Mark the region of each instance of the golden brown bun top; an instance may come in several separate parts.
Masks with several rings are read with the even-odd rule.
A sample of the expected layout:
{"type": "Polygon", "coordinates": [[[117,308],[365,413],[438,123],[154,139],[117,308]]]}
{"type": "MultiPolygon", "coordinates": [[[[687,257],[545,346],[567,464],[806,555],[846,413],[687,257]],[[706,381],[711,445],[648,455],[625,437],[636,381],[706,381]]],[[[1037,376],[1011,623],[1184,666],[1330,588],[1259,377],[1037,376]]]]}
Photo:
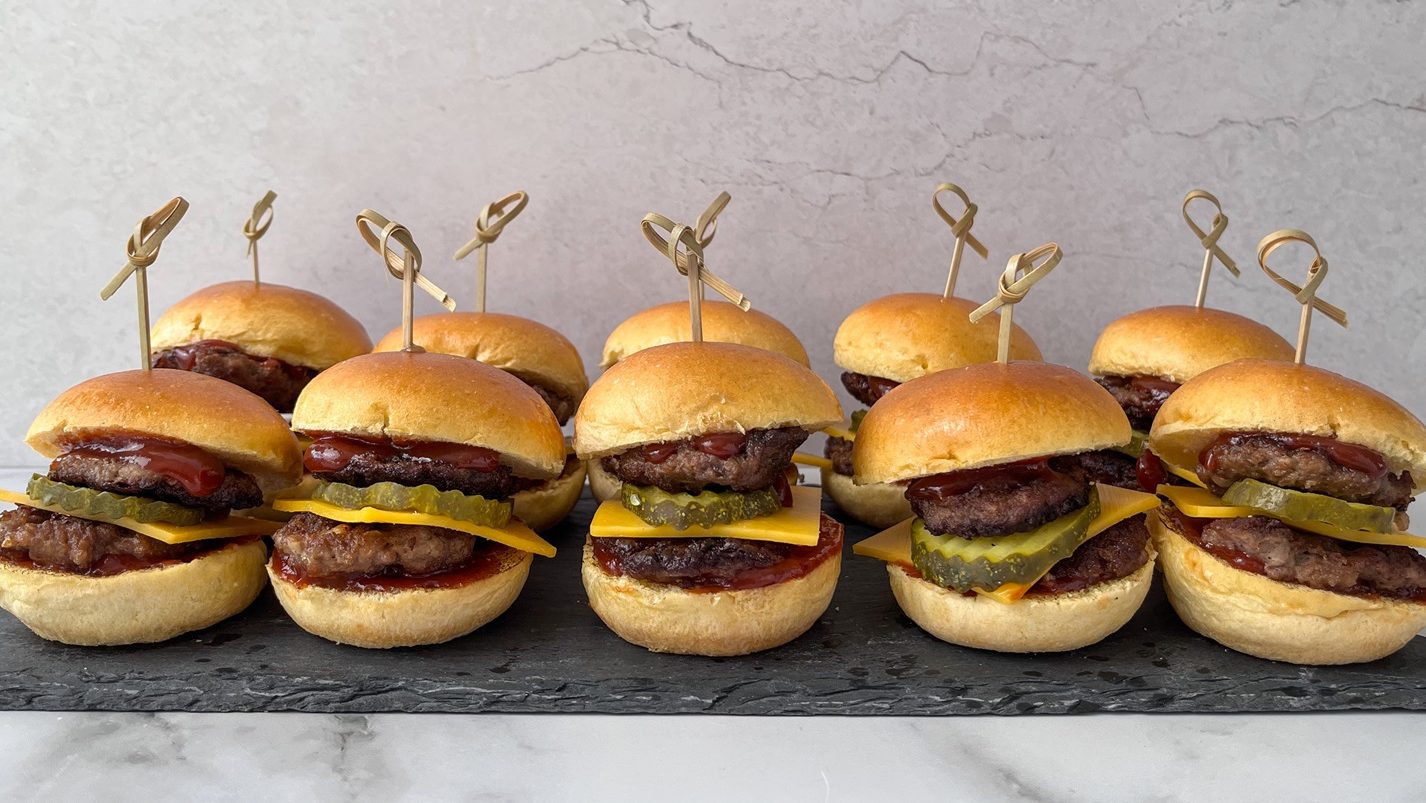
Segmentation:
{"type": "Polygon", "coordinates": [[[301,477],[301,455],[298,443],[282,417],[261,398],[231,383],[188,371],[155,369],[118,372],[91,378],[63,392],[40,412],[26,435],[26,443],[48,459],[58,456],[69,441],[110,433],[127,433],[182,441],[209,452],[228,465],[253,475],[266,491],[295,485],[301,477]]]}
{"type": "Polygon", "coordinates": [[[623,451],[636,445],[679,440],[703,434],[792,426],[815,430],[841,420],[843,412],[832,390],[813,372],[783,355],[744,345],[712,342],[679,342],[645,349],[621,360],[593,384],[576,414],[574,446],[578,455],[585,459],[623,451]]]}
{"type": "Polygon", "coordinates": [[[494,450],[521,476],[543,478],[558,476],[565,462],[566,448],[559,425],[544,400],[525,383],[506,372],[474,360],[437,353],[382,352],[360,356],[338,364],[317,375],[299,395],[292,417],[292,428],[303,433],[325,432],[478,446],[494,450]]]}
{"type": "Polygon", "coordinates": [[[230,341],[251,355],[274,358],[290,364],[319,370],[371,350],[371,340],[360,322],[325,297],[307,291],[265,282],[259,285],[247,280],[217,284],[200,290],[174,304],[152,325],[151,346],[155,352],[203,340],[230,341]]]}
{"type": "Polygon", "coordinates": [[[1139,310],[1110,323],[1101,333],[1092,350],[1088,371],[1094,375],[1155,376],[1182,383],[1214,367],[1240,359],[1253,358],[1292,361],[1295,352],[1292,345],[1268,327],[1243,316],[1215,309],[1172,305],[1139,310]]]}
{"type": "Polygon", "coordinates": [[[1110,394],[1093,380],[1064,366],[1033,362],[980,364],[939,372],[902,384],[881,398],[866,415],[858,429],[854,452],[854,480],[859,483],[898,481],[1049,455],[1072,454],[1128,444],[1132,432],[1125,414],[1110,394]]]}
{"type": "MultiPolygon", "coordinates": [[[[418,317],[413,323],[414,343],[428,351],[473,359],[557,390],[579,402],[589,385],[580,355],[574,345],[556,330],[530,319],[498,313],[455,312],[418,317]]],[[[399,351],[403,345],[403,330],[398,327],[385,336],[375,347],[376,352],[399,351]]]]}
{"type": "MultiPolygon", "coordinates": [[[[885,296],[871,301],[853,311],[841,324],[834,338],[834,360],[843,370],[905,382],[938,371],[994,361],[997,355],[999,325],[997,316],[990,316],[972,324],[967,315],[980,305],[965,299],[925,293],[903,293],[885,296]]],[[[1027,332],[1017,325],[1011,331],[1011,360],[1042,360],[1041,352],[1027,332]]]]}
{"type": "Polygon", "coordinates": [[[1392,473],[1410,470],[1418,490],[1426,486],[1426,426],[1397,402],[1368,386],[1315,366],[1268,360],[1242,360],[1205,371],[1171,395],[1157,414],[1150,436],[1151,449],[1170,464],[1189,469],[1197,465],[1200,452],[1224,432],[1263,431],[1332,437],[1380,452],[1392,473]]]}
{"type": "MultiPolygon", "coordinates": [[[[705,300],[700,308],[703,334],[705,342],[729,342],[760,348],[786,356],[804,366],[809,366],[808,356],[801,342],[792,331],[771,316],[757,310],[744,311],[733,304],[721,301],[705,300]]],[[[617,326],[607,339],[603,350],[601,368],[607,368],[634,353],[653,346],[689,341],[691,337],[690,311],[688,302],[669,302],[636,313],[617,326]]]]}

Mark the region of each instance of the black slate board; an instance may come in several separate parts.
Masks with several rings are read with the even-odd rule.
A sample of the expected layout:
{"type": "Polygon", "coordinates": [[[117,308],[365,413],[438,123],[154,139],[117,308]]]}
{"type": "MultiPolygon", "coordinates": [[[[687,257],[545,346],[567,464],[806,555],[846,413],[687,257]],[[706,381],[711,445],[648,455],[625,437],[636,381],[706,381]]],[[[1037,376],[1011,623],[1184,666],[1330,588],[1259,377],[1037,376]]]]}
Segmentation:
{"type": "MultiPolygon", "coordinates": [[[[833,606],[814,629],[792,644],[755,656],[724,659],[655,655],[625,643],[606,630],[588,607],[579,580],[580,549],[594,503],[585,498],[565,525],[548,536],[561,550],[554,560],[537,560],[525,591],[510,612],[477,633],[443,646],[374,652],[338,646],[306,634],[290,622],[269,592],[242,615],[200,633],[160,645],[132,648],[86,649],[53,644],[34,636],[11,617],[0,618],[0,710],[411,712],[528,712],[911,715],[1131,712],[1253,712],[1388,709],[1426,710],[1426,639],[1418,638],[1391,659],[1349,668],[1308,668],[1257,660],[1228,651],[1184,628],[1157,588],[1131,624],[1099,645],[1063,655],[1008,656],[954,647],[926,635],[901,614],[890,594],[883,563],[847,554],[833,606]]],[[[871,532],[850,526],[848,545],[871,532]]]]}

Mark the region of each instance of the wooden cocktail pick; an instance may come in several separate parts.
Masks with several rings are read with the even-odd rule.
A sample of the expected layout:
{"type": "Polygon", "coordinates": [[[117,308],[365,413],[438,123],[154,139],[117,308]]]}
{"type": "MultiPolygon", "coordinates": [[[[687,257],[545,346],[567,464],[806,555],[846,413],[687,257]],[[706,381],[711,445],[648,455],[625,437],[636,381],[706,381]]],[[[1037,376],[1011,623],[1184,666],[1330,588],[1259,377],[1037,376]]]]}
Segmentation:
{"type": "Polygon", "coordinates": [[[251,255],[254,285],[260,285],[260,277],[258,251],[258,241],[268,230],[272,222],[273,216],[272,204],[277,196],[275,192],[269,190],[254,206],[250,217],[244,222],[243,233],[248,241],[247,253],[251,255]]]}
{"type": "Polygon", "coordinates": [[[988,258],[988,250],[971,232],[978,206],[970,201],[966,193],[957,185],[950,183],[940,183],[933,193],[933,207],[938,215],[950,226],[955,239],[947,278],[942,298],[951,298],[954,294],[964,247],[968,244],[982,259],[988,258]],[[965,208],[962,216],[958,219],[949,213],[942,204],[940,195],[949,192],[961,200],[965,208]]]}
{"type": "Polygon", "coordinates": [[[675,223],[663,215],[651,212],[642,219],[641,228],[648,242],[670,261],[680,273],[688,278],[691,321],[691,339],[695,342],[702,342],[701,307],[705,285],[745,311],[751,308],[750,301],[738,290],[709,271],[704,265],[704,246],[711,241],[716,231],[716,218],[731,198],[725,193],[721,193],[699,219],[695,227],[675,223]]]}
{"type": "Polygon", "coordinates": [[[1305,232],[1295,229],[1282,229],[1269,234],[1260,241],[1257,248],[1257,256],[1260,267],[1276,284],[1292,293],[1297,302],[1302,306],[1294,361],[1298,364],[1305,364],[1313,310],[1319,311],[1341,326],[1346,327],[1348,323],[1347,312],[1316,296],[1317,290],[1328,273],[1328,261],[1322,256],[1314,239],[1305,232]],[[1268,266],[1267,259],[1277,249],[1291,242],[1299,242],[1310,246],[1315,254],[1308,268],[1307,280],[1304,285],[1298,285],[1285,278],[1268,266]]]}
{"type": "Polygon", "coordinates": [[[1226,229],[1229,220],[1222,211],[1220,201],[1212,194],[1202,189],[1196,189],[1189,192],[1182,202],[1181,211],[1185,222],[1197,238],[1205,250],[1195,306],[1199,308],[1204,307],[1208,285],[1214,260],[1218,261],[1235,277],[1240,275],[1240,271],[1233,259],[1226,254],[1218,244],[1218,240],[1226,229]],[[1209,229],[1206,233],[1192,218],[1189,213],[1189,207],[1194,200],[1205,200],[1212,204],[1215,210],[1209,229]]]}
{"type": "Polygon", "coordinates": [[[496,241],[506,225],[519,215],[527,206],[529,198],[527,193],[520,190],[485,205],[481,210],[474,223],[474,237],[454,253],[454,260],[460,260],[478,250],[477,277],[477,307],[480,312],[485,312],[487,307],[487,268],[488,246],[496,241]]]}
{"type": "Polygon", "coordinates": [[[455,301],[444,291],[420,273],[421,254],[407,228],[370,209],[366,209],[357,214],[356,223],[363,240],[382,258],[389,273],[403,282],[403,351],[412,352],[423,351],[413,342],[414,287],[419,286],[447,309],[453,311],[456,307],[455,301]],[[391,248],[392,239],[401,246],[402,254],[391,248]]]}
{"type": "Polygon", "coordinates": [[[1009,361],[1010,344],[1013,325],[1013,309],[1026,295],[1031,287],[1051,272],[1060,262],[1063,254],[1059,246],[1053,242],[1044,244],[1028,252],[1015,254],[1009,260],[999,280],[995,297],[991,299],[970,313],[969,318],[973,324],[997,309],[1000,311],[1000,320],[997,361],[1003,364],[1009,361]]]}
{"type": "Polygon", "coordinates": [[[130,275],[135,275],[141,367],[145,371],[151,370],[151,360],[148,291],[146,269],[157,259],[161,244],[183,218],[189,206],[187,201],[181,197],[175,197],[153,213],[141,219],[126,244],[127,262],[100,292],[101,300],[108,300],[126,282],[130,275]]]}

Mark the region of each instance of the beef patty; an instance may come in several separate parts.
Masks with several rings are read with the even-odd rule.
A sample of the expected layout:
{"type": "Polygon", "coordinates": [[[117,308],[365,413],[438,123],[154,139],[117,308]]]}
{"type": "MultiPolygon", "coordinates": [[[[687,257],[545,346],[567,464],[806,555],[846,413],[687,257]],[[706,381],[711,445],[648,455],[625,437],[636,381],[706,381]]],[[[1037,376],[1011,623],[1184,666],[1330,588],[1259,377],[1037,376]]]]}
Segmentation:
{"type": "Polygon", "coordinates": [[[825,456],[832,462],[833,472],[849,477],[853,475],[853,456],[854,442],[840,437],[828,436],[824,451],[825,456]]]}
{"type": "Polygon", "coordinates": [[[1020,463],[933,476],[912,482],[905,494],[915,513],[932,533],[972,538],[1029,531],[1088,504],[1090,487],[1078,455],[1051,459],[1046,463],[1020,463]],[[947,493],[944,489],[947,482],[954,483],[955,492],[947,493]]]}
{"type": "Polygon", "coordinates": [[[213,548],[215,543],[202,541],[171,545],[112,524],[84,519],[22,506],[0,514],[0,553],[23,558],[43,568],[79,574],[110,575],[141,565],[190,558],[213,548]]]}
{"type": "Polygon", "coordinates": [[[873,406],[880,398],[900,384],[892,380],[868,375],[850,372],[844,372],[841,376],[841,381],[851,395],[860,402],[869,407],[873,406]]]}
{"type": "Polygon", "coordinates": [[[513,374],[538,393],[549,407],[561,425],[566,424],[577,408],[577,404],[573,398],[557,389],[543,384],[538,380],[532,377],[513,374]]]}
{"type": "Polygon", "coordinates": [[[151,367],[184,370],[208,375],[237,385],[259,396],[280,412],[291,412],[299,393],[318,372],[314,369],[293,365],[274,358],[264,358],[248,354],[232,343],[209,340],[180,346],[157,352],[152,356],[151,367]]]}
{"type": "Polygon", "coordinates": [[[263,504],[262,490],[252,476],[232,468],[227,469],[222,483],[215,492],[207,496],[193,496],[177,481],[116,456],[81,453],[60,455],[51,464],[47,477],[54,481],[127,495],[137,495],[216,512],[254,507],[263,504]]]}
{"type": "Polygon", "coordinates": [[[394,573],[409,575],[425,575],[458,567],[474,556],[478,539],[466,534],[437,527],[387,524],[350,524],[337,522],[309,513],[298,513],[273,535],[274,546],[286,564],[303,574],[319,577],[367,576],[394,573]]]}
{"type": "Polygon", "coordinates": [[[1149,536],[1144,515],[1136,515],[1118,523],[1081,545],[1071,556],[1060,561],[1028,591],[1028,595],[1047,595],[1071,592],[1129,576],[1144,566],[1149,560],[1148,542],[1149,536]]]}
{"type": "Polygon", "coordinates": [[[726,459],[701,451],[689,440],[636,448],[602,459],[602,468],[622,481],[635,485],[654,486],[671,493],[696,493],[708,488],[745,492],[769,487],[785,472],[795,451],[810,434],[797,426],[774,429],[756,429],[747,431],[743,446],[737,454],[726,459]],[[669,453],[657,462],[651,459],[646,451],[652,447],[669,453]]]}
{"type": "Polygon", "coordinates": [[[1232,558],[1236,568],[1253,571],[1274,580],[1342,594],[1419,600],[1426,595],[1426,557],[1407,547],[1354,544],[1296,530],[1276,520],[1264,517],[1252,517],[1198,521],[1186,526],[1178,511],[1166,511],[1165,519],[1170,526],[1220,558],[1232,558]]]}
{"type": "Polygon", "coordinates": [[[428,484],[444,491],[457,491],[490,499],[505,499],[519,491],[539,485],[540,481],[515,476],[509,466],[500,465],[493,471],[463,468],[442,461],[408,456],[403,454],[385,455],[369,452],[355,454],[341,470],[312,472],[318,479],[364,487],[380,482],[391,482],[411,487],[428,484]]]}
{"type": "Polygon", "coordinates": [[[1133,490],[1142,490],[1138,477],[1136,459],[1118,451],[1110,450],[1102,450],[1077,455],[1081,475],[1087,482],[1100,483],[1133,490]]]}
{"type": "Polygon", "coordinates": [[[1413,481],[1409,473],[1376,475],[1337,463],[1324,450],[1294,446],[1283,442],[1270,433],[1244,433],[1220,440],[1206,449],[1200,457],[1199,477],[1220,495],[1237,480],[1249,478],[1281,487],[1322,494],[1350,501],[1404,510],[1411,500],[1413,481]]]}
{"type": "Polygon", "coordinates": [[[843,526],[823,513],[820,519],[819,542],[813,546],[799,546],[774,542],[712,537],[696,538],[592,538],[591,542],[596,559],[605,570],[644,581],[688,588],[736,586],[740,576],[750,571],[768,568],[788,560],[813,561],[803,566],[808,572],[828,556],[841,551],[843,526]]]}
{"type": "Polygon", "coordinates": [[[1179,385],[1173,382],[1155,377],[1109,375],[1095,378],[1115,399],[1124,410],[1133,428],[1146,432],[1150,430],[1154,419],[1162,405],[1179,385]]]}

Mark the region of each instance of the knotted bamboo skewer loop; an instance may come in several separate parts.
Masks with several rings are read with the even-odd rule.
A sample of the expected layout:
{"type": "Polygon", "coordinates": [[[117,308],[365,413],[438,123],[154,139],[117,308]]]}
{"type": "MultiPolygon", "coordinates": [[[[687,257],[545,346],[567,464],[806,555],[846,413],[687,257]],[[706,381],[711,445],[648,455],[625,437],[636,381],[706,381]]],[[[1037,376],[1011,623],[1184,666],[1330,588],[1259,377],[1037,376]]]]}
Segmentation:
{"type": "Polygon", "coordinates": [[[988,250],[971,232],[978,206],[970,201],[966,193],[957,185],[950,183],[940,183],[933,193],[933,207],[937,214],[950,226],[955,239],[947,278],[942,298],[949,298],[953,296],[964,248],[968,244],[983,259],[988,258],[988,250]],[[962,216],[958,219],[947,211],[941,201],[941,194],[949,192],[959,198],[965,207],[962,216]]]}
{"type": "Polygon", "coordinates": [[[977,322],[995,310],[1000,310],[1000,322],[997,361],[1003,364],[1009,361],[1010,344],[1013,327],[1013,309],[1027,294],[1030,288],[1052,271],[1061,261],[1063,254],[1059,246],[1053,242],[1044,244],[1028,252],[1012,255],[998,282],[996,296],[970,313],[969,318],[972,323],[977,322]]]}
{"type": "Polygon", "coordinates": [[[403,282],[403,351],[411,352],[422,351],[413,341],[414,289],[418,285],[447,309],[455,310],[455,301],[444,291],[420,274],[421,253],[407,228],[370,209],[366,209],[357,214],[356,221],[358,230],[363,239],[382,259],[389,273],[403,282]],[[401,248],[401,254],[391,247],[393,239],[401,248]]]}
{"type": "Polygon", "coordinates": [[[488,246],[497,240],[506,225],[518,216],[527,206],[529,198],[527,193],[520,190],[485,205],[481,210],[474,223],[474,237],[454,253],[454,259],[458,261],[475,251],[479,251],[477,271],[477,307],[480,312],[485,312],[487,304],[487,266],[488,246]]]}
{"type": "Polygon", "coordinates": [[[254,206],[250,217],[244,222],[243,233],[248,242],[247,254],[252,258],[253,281],[255,285],[260,285],[260,279],[258,249],[258,241],[268,230],[272,222],[273,216],[272,204],[277,196],[273,191],[269,190],[254,206]]]}
{"type": "Polygon", "coordinates": [[[1292,293],[1296,301],[1302,306],[1296,347],[1295,362],[1300,365],[1305,363],[1313,310],[1321,312],[1340,326],[1346,327],[1348,323],[1347,312],[1315,296],[1328,271],[1328,262],[1322,255],[1314,239],[1305,232],[1295,229],[1283,229],[1274,232],[1263,238],[1258,245],[1257,256],[1260,267],[1276,284],[1292,293]],[[1268,257],[1279,248],[1293,242],[1298,242],[1308,245],[1313,249],[1314,257],[1308,268],[1307,281],[1301,286],[1285,278],[1267,264],[1268,257]]]}
{"type": "Polygon", "coordinates": [[[648,242],[670,261],[680,273],[688,278],[691,320],[691,337],[694,342],[702,342],[701,306],[705,284],[744,311],[751,309],[750,301],[739,291],[706,269],[703,263],[704,250],[695,227],[675,223],[663,215],[651,212],[641,220],[641,229],[648,242]]]}
{"type": "Polygon", "coordinates": [[[1219,200],[1206,190],[1196,189],[1189,192],[1182,202],[1181,211],[1185,222],[1197,238],[1205,251],[1199,284],[1196,297],[1195,306],[1199,308],[1204,307],[1213,261],[1217,260],[1235,277],[1240,275],[1240,271],[1233,259],[1226,254],[1218,244],[1219,239],[1226,229],[1228,219],[1222,210],[1219,200]],[[1192,218],[1189,213],[1189,207],[1194,200],[1205,200],[1211,203],[1215,210],[1210,226],[1209,231],[1205,232],[1192,218]]]}
{"type": "Polygon", "coordinates": [[[153,213],[141,219],[126,244],[127,262],[100,292],[101,300],[108,300],[126,282],[130,275],[135,275],[141,367],[145,371],[151,370],[151,359],[148,293],[146,270],[157,258],[163,242],[185,215],[190,204],[181,197],[175,197],[153,213]]]}

